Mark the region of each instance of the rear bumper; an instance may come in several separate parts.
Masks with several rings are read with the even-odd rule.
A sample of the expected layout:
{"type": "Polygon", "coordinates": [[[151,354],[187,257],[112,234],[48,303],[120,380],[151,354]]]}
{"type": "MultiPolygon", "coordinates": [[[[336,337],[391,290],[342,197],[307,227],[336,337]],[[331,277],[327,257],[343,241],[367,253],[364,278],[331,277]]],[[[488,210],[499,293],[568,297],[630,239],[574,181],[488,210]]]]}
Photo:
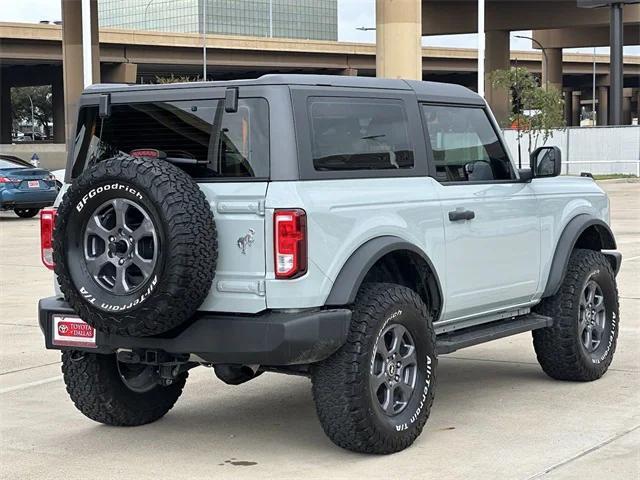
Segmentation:
{"type": "Polygon", "coordinates": [[[96,337],[97,348],[60,347],[52,344],[52,322],[51,317],[54,313],[75,315],[67,303],[55,296],[39,300],[39,323],[44,336],[47,349],[68,349],[89,351],[99,353],[111,353],[119,349],[131,349],[154,350],[175,354],[194,354],[211,363],[276,366],[309,364],[323,360],[331,355],[345,343],[349,329],[351,311],[347,309],[337,309],[287,313],[271,311],[255,315],[216,314],[200,312],[183,328],[172,336],[152,337],[128,337],[97,332],[96,337]]]}
{"type": "Polygon", "coordinates": [[[47,190],[31,191],[24,191],[16,189],[5,190],[0,193],[0,210],[12,210],[16,208],[42,208],[53,205],[58,193],[58,189],[52,188],[47,190]]]}

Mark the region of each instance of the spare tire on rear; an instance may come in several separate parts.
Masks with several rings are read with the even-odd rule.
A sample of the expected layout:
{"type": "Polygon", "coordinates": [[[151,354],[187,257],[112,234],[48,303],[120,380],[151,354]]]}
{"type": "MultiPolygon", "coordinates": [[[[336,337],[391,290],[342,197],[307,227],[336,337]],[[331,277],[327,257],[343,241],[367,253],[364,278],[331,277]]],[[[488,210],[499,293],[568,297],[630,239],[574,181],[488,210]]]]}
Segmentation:
{"type": "Polygon", "coordinates": [[[54,251],[55,269],[60,287],[68,303],[83,320],[103,332],[131,336],[149,336],[164,333],[182,324],[193,315],[210,290],[216,266],[217,244],[215,224],[209,204],[196,183],[184,172],[166,161],[120,155],[97,163],[83,172],[68,189],[58,209],[54,235],[54,251]]]}

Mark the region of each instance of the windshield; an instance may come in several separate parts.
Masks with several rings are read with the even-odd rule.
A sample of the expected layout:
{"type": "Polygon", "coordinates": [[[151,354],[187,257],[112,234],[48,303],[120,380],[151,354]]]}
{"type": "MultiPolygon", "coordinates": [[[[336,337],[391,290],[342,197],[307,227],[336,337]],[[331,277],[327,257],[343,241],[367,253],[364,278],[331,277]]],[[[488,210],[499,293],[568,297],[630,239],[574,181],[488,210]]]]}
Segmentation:
{"type": "Polygon", "coordinates": [[[268,106],[265,99],[240,99],[237,112],[225,112],[223,100],[169,101],[112,105],[110,116],[103,120],[97,116],[97,107],[86,107],[81,110],[74,150],[74,164],[72,176],[76,176],[89,165],[121,153],[137,156],[156,157],[173,163],[193,177],[210,179],[223,178],[242,178],[267,179],[269,175],[269,141],[268,106]]]}

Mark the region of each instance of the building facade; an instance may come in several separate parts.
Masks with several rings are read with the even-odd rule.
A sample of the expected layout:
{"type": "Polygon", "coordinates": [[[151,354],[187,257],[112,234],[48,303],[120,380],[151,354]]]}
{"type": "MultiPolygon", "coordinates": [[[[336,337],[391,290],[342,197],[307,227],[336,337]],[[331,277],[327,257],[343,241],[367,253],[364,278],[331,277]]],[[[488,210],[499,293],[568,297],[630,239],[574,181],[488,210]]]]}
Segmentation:
{"type": "Polygon", "coordinates": [[[188,33],[202,32],[206,19],[206,32],[212,34],[234,35],[319,40],[337,40],[337,0],[98,0],[99,22],[101,27],[188,33]]]}

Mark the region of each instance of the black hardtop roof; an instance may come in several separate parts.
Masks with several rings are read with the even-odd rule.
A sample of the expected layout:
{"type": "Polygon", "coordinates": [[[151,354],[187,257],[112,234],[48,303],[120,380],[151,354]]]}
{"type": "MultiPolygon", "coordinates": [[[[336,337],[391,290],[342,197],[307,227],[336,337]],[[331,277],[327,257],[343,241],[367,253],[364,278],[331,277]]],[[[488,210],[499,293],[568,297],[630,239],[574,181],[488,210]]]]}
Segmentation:
{"type": "Polygon", "coordinates": [[[164,84],[98,84],[88,87],[84,93],[89,94],[115,92],[125,92],[159,90],[194,89],[218,87],[285,85],[300,85],[351,88],[396,90],[414,91],[419,98],[432,99],[443,101],[463,101],[467,103],[484,103],[481,97],[466,87],[454,84],[424,81],[351,76],[329,75],[283,74],[267,74],[256,79],[240,80],[196,82],[164,84]]]}

